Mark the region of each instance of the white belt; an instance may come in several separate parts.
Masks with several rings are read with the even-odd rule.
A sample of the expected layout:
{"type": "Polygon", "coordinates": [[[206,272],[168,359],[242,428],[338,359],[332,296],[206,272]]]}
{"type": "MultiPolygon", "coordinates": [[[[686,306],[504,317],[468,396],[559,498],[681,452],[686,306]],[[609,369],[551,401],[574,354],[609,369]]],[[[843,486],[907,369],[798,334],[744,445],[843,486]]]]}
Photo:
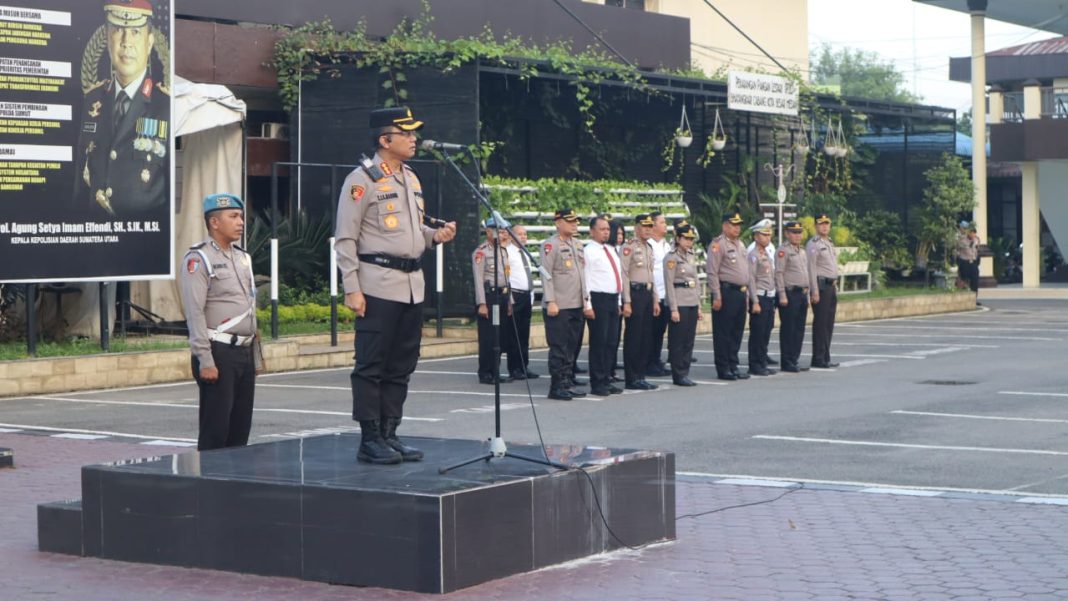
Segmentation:
{"type": "Polygon", "coordinates": [[[755,296],[762,297],[766,297],[773,298],[777,295],[775,290],[758,290],[755,296]]]}
{"type": "Polygon", "coordinates": [[[244,336],[208,329],[208,338],[213,341],[233,346],[247,347],[251,345],[255,336],[244,336]]]}

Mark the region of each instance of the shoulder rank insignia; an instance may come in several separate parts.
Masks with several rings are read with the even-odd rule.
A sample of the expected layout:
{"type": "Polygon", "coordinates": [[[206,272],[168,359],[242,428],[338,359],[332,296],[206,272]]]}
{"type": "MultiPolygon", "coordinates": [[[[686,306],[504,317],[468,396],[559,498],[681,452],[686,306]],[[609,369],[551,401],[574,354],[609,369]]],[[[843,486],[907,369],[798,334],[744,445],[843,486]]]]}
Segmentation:
{"type": "Polygon", "coordinates": [[[387,163],[383,162],[379,165],[383,173],[387,176],[392,176],[393,174],[392,170],[391,169],[387,163]]]}

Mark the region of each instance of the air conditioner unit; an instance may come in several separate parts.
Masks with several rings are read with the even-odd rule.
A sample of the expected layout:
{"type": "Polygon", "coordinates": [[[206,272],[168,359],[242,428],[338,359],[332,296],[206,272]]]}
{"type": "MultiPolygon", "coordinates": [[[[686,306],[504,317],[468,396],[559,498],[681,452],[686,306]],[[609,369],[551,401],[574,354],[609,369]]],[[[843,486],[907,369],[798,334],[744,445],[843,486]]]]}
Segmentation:
{"type": "Polygon", "coordinates": [[[261,123],[261,137],[275,139],[289,139],[289,125],[282,123],[261,123]]]}

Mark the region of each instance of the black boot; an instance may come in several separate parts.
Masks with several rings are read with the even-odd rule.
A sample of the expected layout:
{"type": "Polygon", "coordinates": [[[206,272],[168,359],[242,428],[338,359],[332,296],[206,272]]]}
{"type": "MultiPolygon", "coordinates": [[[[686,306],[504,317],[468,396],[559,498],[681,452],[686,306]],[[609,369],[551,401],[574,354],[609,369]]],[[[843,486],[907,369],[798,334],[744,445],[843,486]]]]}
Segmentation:
{"type": "Polygon", "coordinates": [[[397,437],[396,430],[401,422],[402,418],[398,417],[387,417],[382,420],[382,428],[381,433],[385,443],[395,451],[401,455],[403,461],[418,461],[423,459],[424,455],[422,451],[413,447],[407,445],[397,437]]]}
{"type": "Polygon", "coordinates": [[[382,436],[380,420],[359,421],[361,428],[361,442],[357,456],[358,460],[374,464],[394,464],[402,462],[402,455],[388,445],[382,436]]]}

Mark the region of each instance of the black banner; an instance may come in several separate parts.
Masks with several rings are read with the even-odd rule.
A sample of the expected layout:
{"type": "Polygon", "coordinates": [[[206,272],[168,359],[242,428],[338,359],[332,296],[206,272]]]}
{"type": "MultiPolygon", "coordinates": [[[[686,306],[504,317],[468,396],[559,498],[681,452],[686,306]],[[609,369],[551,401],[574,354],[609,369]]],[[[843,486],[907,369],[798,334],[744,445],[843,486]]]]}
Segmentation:
{"type": "Polygon", "coordinates": [[[173,15],[171,0],[0,0],[0,281],[26,282],[161,279],[173,277],[173,145],[171,86],[172,27],[173,15]]]}

